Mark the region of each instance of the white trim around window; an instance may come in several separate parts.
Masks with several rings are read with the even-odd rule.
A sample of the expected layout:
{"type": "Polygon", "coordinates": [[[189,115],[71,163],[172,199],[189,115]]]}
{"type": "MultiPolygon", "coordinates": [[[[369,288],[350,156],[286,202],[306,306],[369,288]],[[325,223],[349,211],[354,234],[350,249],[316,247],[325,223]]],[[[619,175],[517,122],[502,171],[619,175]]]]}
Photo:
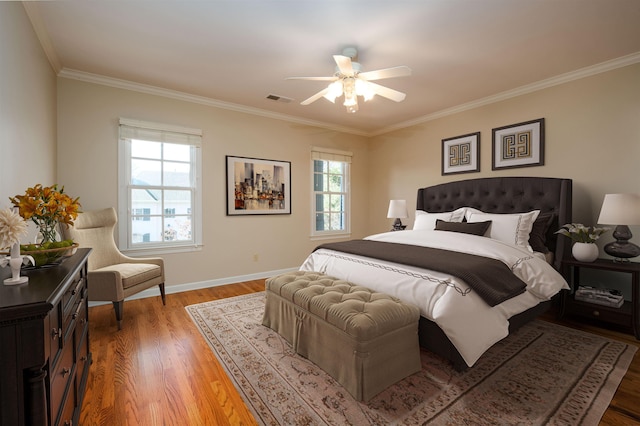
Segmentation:
{"type": "Polygon", "coordinates": [[[350,171],[352,156],[351,152],[319,147],[312,147],[310,164],[311,168],[311,238],[316,239],[350,236],[350,221],[351,217],[350,208],[351,191],[350,184],[350,171]]]}
{"type": "Polygon", "coordinates": [[[119,125],[118,166],[118,241],[120,250],[132,255],[147,255],[198,250],[202,247],[201,130],[177,126],[121,118],[119,125]]]}

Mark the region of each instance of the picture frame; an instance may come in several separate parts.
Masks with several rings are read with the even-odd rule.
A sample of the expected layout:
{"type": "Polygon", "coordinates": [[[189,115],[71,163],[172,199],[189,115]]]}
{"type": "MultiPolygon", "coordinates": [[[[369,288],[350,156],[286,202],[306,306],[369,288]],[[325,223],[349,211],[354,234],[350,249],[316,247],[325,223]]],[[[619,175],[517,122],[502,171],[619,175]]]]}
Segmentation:
{"type": "Polygon", "coordinates": [[[442,140],[442,164],[441,175],[446,175],[480,172],[480,131],[468,134],[462,135],[445,139],[442,140]]]}
{"type": "Polygon", "coordinates": [[[272,160],[257,158],[252,158],[226,155],[226,182],[227,216],[250,215],[268,215],[291,214],[291,162],[287,161],[272,160]]]}
{"type": "Polygon", "coordinates": [[[492,129],[492,170],[538,166],[544,165],[545,118],[541,118],[534,120],[528,121],[492,129]]]}

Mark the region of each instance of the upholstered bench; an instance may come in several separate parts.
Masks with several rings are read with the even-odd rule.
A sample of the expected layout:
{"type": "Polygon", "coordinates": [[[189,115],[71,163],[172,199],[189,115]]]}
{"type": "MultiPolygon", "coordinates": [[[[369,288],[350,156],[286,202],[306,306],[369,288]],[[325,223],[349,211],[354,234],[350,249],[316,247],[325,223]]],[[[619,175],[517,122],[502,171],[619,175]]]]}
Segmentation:
{"type": "Polygon", "coordinates": [[[266,279],[266,301],[263,325],[274,330],[290,343],[295,351],[316,364],[334,378],[357,400],[367,401],[392,384],[420,370],[421,366],[418,333],[419,309],[415,306],[403,303],[396,298],[319,273],[298,271],[266,279]]]}

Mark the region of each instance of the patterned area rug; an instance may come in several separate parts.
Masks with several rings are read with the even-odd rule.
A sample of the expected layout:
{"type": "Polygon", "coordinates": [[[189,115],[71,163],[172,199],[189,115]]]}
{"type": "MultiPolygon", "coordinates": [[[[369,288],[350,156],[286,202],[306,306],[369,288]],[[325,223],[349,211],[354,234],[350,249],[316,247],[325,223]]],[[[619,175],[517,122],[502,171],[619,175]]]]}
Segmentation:
{"type": "Polygon", "coordinates": [[[542,321],[534,321],[491,348],[474,367],[463,373],[457,372],[439,357],[422,350],[422,371],[406,378],[379,394],[366,404],[355,401],[341,386],[314,364],[294,353],[288,343],[272,330],[261,325],[264,308],[264,292],[188,306],[187,310],[261,425],[392,425],[597,425],[624,375],[637,348],[626,344],[542,321]]]}

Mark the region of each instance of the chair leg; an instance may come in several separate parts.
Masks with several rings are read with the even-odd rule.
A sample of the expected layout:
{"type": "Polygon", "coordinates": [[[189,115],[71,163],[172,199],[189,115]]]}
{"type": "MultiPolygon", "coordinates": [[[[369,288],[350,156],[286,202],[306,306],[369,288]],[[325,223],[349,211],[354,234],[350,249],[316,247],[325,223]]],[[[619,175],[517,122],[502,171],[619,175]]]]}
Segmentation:
{"type": "Polygon", "coordinates": [[[166,305],[165,289],[165,285],[166,284],[162,283],[158,285],[160,286],[159,287],[160,291],[163,305],[166,305]]]}
{"type": "Polygon", "coordinates": [[[121,330],[123,311],[123,302],[125,301],[114,301],[112,302],[113,304],[115,313],[118,326],[118,330],[121,330]]]}

